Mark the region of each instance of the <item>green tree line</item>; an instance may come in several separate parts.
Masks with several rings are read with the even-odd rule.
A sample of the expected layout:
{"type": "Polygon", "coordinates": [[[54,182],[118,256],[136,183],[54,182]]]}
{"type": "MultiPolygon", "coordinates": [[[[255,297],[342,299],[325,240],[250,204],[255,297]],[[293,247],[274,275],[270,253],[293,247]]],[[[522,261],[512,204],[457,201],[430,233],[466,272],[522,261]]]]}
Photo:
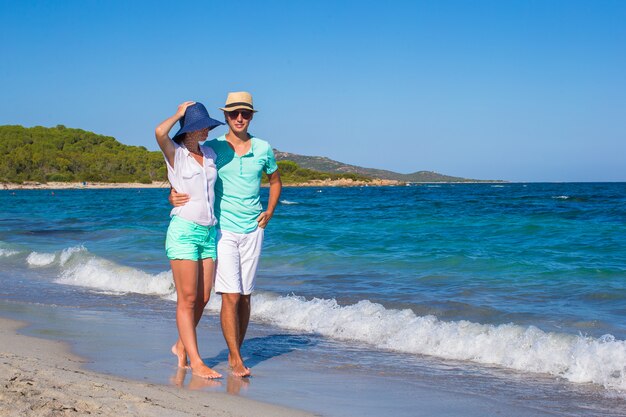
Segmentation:
{"type": "Polygon", "coordinates": [[[145,147],[124,145],[112,137],[100,135],[79,129],[67,128],[62,125],[51,128],[37,126],[29,129],[15,124],[14,126],[0,126],[0,181],[20,183],[26,181],[46,182],[51,181],[68,182],[83,181],[106,182],[136,182],[147,183],[166,180],[166,169],[161,152],[149,152],[145,147]]]}
{"type": "MultiPolygon", "coordinates": [[[[18,125],[0,126],[0,182],[21,183],[25,181],[48,182],[131,182],[150,183],[154,181],[167,181],[166,166],[161,152],[148,150],[142,146],[131,146],[120,143],[115,138],[59,125],[53,128],[37,127],[27,128],[18,125]]],[[[356,174],[343,174],[327,173],[299,167],[295,162],[284,160],[278,162],[281,177],[284,183],[299,183],[317,180],[351,179],[370,182],[369,178],[356,174]]]]}
{"type": "MultiPolygon", "coordinates": [[[[294,183],[304,183],[315,180],[326,180],[349,179],[357,181],[363,181],[370,182],[372,179],[358,174],[350,173],[339,174],[335,173],[330,173],[318,171],[300,167],[294,161],[285,160],[277,161],[282,182],[287,184],[294,183]]],[[[268,181],[264,176],[264,182],[268,181]]]]}

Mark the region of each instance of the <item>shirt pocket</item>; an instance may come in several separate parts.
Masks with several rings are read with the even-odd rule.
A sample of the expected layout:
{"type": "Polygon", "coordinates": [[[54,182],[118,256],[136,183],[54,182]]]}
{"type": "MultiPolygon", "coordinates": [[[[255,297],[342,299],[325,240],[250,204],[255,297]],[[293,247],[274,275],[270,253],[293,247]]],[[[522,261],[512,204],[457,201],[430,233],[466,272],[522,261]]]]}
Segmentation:
{"type": "Polygon", "coordinates": [[[187,167],[187,168],[183,170],[182,169],[181,176],[184,180],[188,180],[195,179],[194,177],[200,174],[200,171],[187,167]]]}

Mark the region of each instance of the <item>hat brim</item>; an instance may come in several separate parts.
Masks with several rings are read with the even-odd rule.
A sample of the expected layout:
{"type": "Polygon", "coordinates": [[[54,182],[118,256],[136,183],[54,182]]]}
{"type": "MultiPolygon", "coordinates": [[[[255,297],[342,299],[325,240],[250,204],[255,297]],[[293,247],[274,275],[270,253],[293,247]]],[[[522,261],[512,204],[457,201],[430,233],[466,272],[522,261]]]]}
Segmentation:
{"type": "Polygon", "coordinates": [[[229,112],[237,110],[247,110],[252,112],[255,113],[258,111],[254,109],[244,105],[238,105],[238,106],[219,108],[221,110],[227,112],[229,112]]]}
{"type": "Polygon", "coordinates": [[[218,126],[226,124],[217,120],[216,120],[209,117],[199,120],[194,123],[187,125],[182,128],[175,134],[173,138],[175,138],[180,135],[186,133],[192,132],[200,130],[207,128],[212,129],[218,126]]]}

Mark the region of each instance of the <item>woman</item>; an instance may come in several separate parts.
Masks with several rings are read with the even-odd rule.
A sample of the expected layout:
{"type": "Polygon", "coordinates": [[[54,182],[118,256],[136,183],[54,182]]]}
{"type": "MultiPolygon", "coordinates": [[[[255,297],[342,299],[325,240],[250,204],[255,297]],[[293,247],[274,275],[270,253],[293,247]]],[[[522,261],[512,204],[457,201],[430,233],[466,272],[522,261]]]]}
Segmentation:
{"type": "Polygon", "coordinates": [[[214,185],[217,177],[215,152],[211,148],[199,145],[207,138],[209,130],[224,124],[211,118],[203,104],[189,101],[180,105],[176,113],[164,121],[156,128],[155,135],[166,161],[169,182],[177,190],[182,189],[191,196],[190,201],[184,206],[174,208],[171,212],[171,221],[167,231],[166,252],[171,264],[177,296],[176,321],[180,339],[172,347],[172,351],[178,358],[178,367],[187,367],[187,355],[193,374],[205,378],[219,378],[223,376],[205,365],[198,351],[196,331],[196,327],[208,302],[213,283],[216,254],[216,237],[214,207],[214,185]],[[181,128],[171,140],[169,132],[179,120],[181,128]]]}

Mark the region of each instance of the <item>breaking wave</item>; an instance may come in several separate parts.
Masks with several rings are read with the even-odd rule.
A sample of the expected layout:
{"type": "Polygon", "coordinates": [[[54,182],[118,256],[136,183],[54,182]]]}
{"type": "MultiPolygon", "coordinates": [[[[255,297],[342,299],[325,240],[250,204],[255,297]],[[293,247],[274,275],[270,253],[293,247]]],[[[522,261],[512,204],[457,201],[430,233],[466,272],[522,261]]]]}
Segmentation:
{"type": "MultiPolygon", "coordinates": [[[[256,319],[285,329],[318,334],[336,340],[364,343],[378,349],[498,366],[523,372],[544,373],[579,383],[595,383],[610,389],[626,392],[626,341],[616,339],[611,335],[595,338],[579,335],[543,331],[537,327],[512,324],[492,325],[463,321],[443,321],[434,316],[418,316],[411,310],[386,309],[383,305],[364,300],[355,304],[342,306],[333,299],[308,299],[298,296],[279,296],[273,293],[259,292],[254,295],[252,316],[256,319]]],[[[171,271],[150,274],[135,268],[120,265],[89,253],[84,247],[74,247],[55,254],[31,253],[27,259],[28,265],[60,265],[59,275],[54,281],[60,284],[86,287],[105,294],[137,293],[156,296],[171,300],[176,299],[171,271]]],[[[213,296],[207,309],[214,311],[219,310],[219,297],[213,296]]]]}
{"type": "Polygon", "coordinates": [[[0,257],[7,257],[15,255],[19,253],[18,251],[13,250],[4,248],[0,248],[0,257]]]}
{"type": "Polygon", "coordinates": [[[525,327],[513,324],[507,324],[495,326],[464,321],[442,321],[433,316],[416,316],[412,310],[401,310],[387,309],[382,305],[365,300],[352,305],[341,306],[333,299],[306,299],[296,296],[278,297],[267,293],[255,295],[253,313],[255,317],[284,328],[317,333],[333,339],[362,342],[380,349],[495,365],[524,372],[545,373],[564,378],[572,382],[601,384],[606,388],[626,391],[626,341],[617,340],[611,335],[595,338],[561,333],[545,332],[533,326],[525,327]]]}
{"type": "Polygon", "coordinates": [[[30,267],[38,267],[47,266],[53,263],[55,260],[56,255],[53,253],[46,253],[32,252],[27,256],[26,261],[30,267]]]}
{"type": "Polygon", "coordinates": [[[62,266],[70,259],[73,254],[82,252],[86,254],[87,250],[82,246],[77,246],[64,249],[63,251],[56,253],[49,253],[31,252],[26,259],[26,263],[31,267],[44,267],[53,265],[55,263],[62,266]]]}

